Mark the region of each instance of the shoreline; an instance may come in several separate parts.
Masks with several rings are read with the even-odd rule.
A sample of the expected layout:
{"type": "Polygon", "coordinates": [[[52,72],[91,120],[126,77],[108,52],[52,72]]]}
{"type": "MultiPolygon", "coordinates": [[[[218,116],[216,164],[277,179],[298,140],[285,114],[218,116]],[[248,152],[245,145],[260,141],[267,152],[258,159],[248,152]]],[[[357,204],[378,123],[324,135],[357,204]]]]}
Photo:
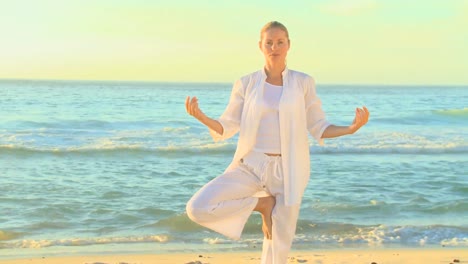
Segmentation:
{"type": "MultiPolygon", "coordinates": [[[[406,264],[445,264],[468,263],[468,250],[465,248],[453,248],[449,247],[437,248],[427,247],[429,248],[380,248],[376,249],[370,248],[365,249],[361,248],[354,249],[350,248],[336,249],[293,250],[289,255],[288,263],[315,263],[319,264],[334,263],[351,264],[372,263],[381,264],[385,263],[406,264]]],[[[118,251],[100,254],[72,255],[48,255],[8,259],[0,259],[0,264],[115,264],[219,264],[237,264],[241,263],[252,264],[259,263],[261,254],[260,249],[253,251],[209,252],[201,250],[197,253],[177,252],[156,254],[144,253],[129,254],[118,251]]]]}

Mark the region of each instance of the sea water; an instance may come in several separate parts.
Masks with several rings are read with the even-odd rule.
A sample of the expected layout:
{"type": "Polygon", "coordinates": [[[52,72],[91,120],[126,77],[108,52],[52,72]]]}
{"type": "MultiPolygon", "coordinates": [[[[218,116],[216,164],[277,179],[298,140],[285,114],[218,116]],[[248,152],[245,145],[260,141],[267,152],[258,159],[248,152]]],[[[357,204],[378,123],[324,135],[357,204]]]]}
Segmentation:
{"type": "MultiPolygon", "coordinates": [[[[0,82],[0,256],[9,257],[34,252],[39,248],[60,254],[78,252],[115,252],[115,247],[122,251],[174,252],[196,250],[225,250],[250,249],[262,247],[261,218],[255,213],[250,217],[240,241],[232,241],[189,221],[185,212],[185,203],[201,186],[221,173],[231,161],[236,145],[237,136],[224,142],[214,143],[205,127],[187,114],[184,105],[186,96],[198,96],[201,109],[214,119],[222,113],[229,99],[231,84],[46,81],[4,80],[0,82]]],[[[311,137],[310,146],[312,170],[309,184],[304,196],[293,249],[393,246],[411,247],[440,246],[468,247],[468,87],[432,86],[351,86],[318,84],[317,90],[329,121],[338,125],[349,125],[353,120],[355,107],[367,106],[371,113],[369,123],[354,135],[326,141],[322,148],[311,137]]]]}

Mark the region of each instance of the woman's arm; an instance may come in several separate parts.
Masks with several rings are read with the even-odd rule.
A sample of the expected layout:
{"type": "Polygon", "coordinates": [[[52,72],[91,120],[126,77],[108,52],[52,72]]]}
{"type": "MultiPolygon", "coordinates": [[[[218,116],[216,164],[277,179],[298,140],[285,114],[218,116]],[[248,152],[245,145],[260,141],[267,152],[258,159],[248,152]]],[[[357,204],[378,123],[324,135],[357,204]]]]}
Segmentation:
{"type": "Polygon", "coordinates": [[[331,125],[327,127],[324,131],[322,135],[322,138],[332,138],[339,137],[344,135],[353,134],[368,122],[370,112],[368,110],[365,106],[361,109],[356,107],[356,112],[354,121],[353,122],[350,126],[341,126],[331,125]]]}
{"type": "Polygon", "coordinates": [[[224,131],[223,127],[220,123],[220,122],[209,117],[204,114],[200,109],[198,105],[198,98],[194,97],[190,99],[190,96],[187,96],[185,104],[187,113],[194,117],[210,129],[215,131],[219,134],[222,135],[224,131]]]}

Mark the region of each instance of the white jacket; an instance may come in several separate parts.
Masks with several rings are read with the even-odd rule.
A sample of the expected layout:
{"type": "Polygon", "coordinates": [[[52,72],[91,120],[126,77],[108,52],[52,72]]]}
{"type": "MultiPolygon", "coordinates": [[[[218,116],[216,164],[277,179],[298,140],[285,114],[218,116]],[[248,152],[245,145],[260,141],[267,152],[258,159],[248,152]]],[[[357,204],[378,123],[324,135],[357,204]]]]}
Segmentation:
{"type": "MultiPolygon", "coordinates": [[[[321,101],[316,95],[314,79],[306,74],[301,72],[286,69],[283,72],[283,90],[280,101],[279,110],[281,149],[283,169],[285,204],[290,205],[300,204],[302,196],[309,180],[310,172],[310,159],[308,137],[308,132],[323,146],[322,133],[329,125],[321,108],[321,101]]],[[[263,97],[266,74],[263,69],[245,76],[236,81],[233,87],[229,102],[224,112],[218,120],[222,125],[224,130],[222,135],[210,129],[211,135],[215,141],[227,139],[240,132],[236,151],[233,159],[226,171],[233,169],[240,164],[240,159],[253,149],[260,120],[260,103],[263,97]]]]}

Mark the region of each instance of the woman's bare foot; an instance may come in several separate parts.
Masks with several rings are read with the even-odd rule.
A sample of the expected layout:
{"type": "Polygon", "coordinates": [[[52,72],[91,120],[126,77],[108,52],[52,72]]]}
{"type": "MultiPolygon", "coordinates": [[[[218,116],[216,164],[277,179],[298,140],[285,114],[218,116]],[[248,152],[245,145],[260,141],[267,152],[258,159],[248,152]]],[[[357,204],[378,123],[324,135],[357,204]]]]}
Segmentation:
{"type": "Polygon", "coordinates": [[[276,203],[276,200],[274,196],[270,196],[266,197],[263,197],[259,198],[256,206],[253,211],[261,212],[260,213],[262,217],[262,230],[266,238],[270,240],[272,239],[272,217],[271,219],[273,209],[276,203]]]}

